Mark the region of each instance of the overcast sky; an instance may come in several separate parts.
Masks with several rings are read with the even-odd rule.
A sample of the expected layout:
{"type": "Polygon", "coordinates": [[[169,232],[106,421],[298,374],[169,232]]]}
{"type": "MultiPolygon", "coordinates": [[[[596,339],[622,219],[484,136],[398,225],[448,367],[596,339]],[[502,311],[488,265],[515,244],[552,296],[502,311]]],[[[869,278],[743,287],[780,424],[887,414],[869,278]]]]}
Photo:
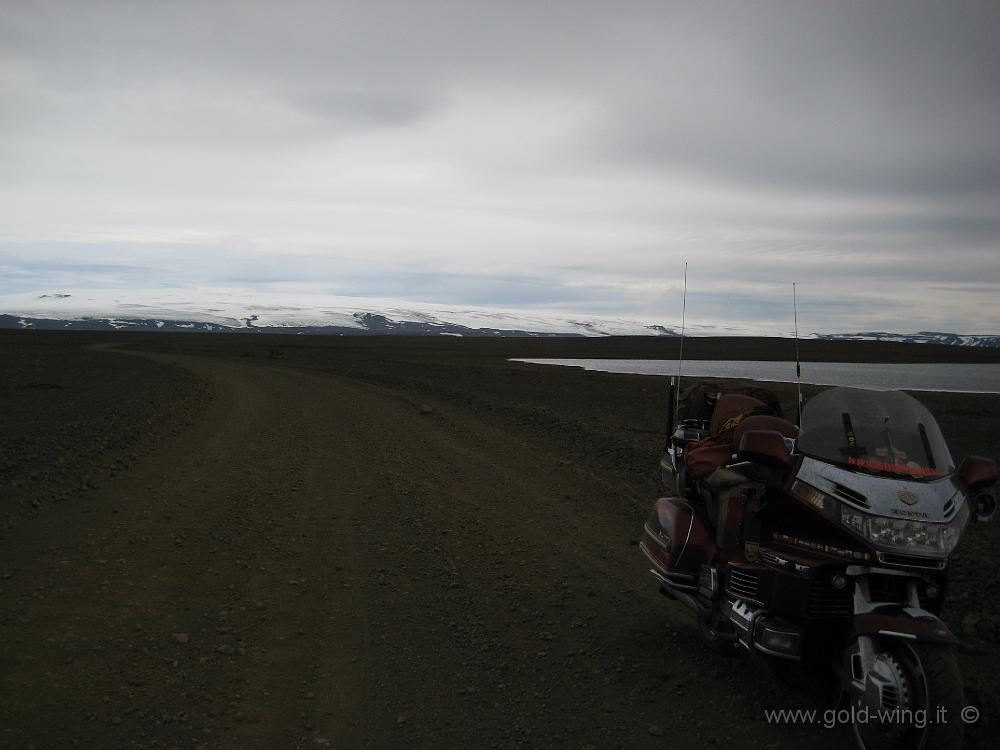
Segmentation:
{"type": "Polygon", "coordinates": [[[800,282],[800,323],[809,331],[866,330],[1000,333],[1000,2],[833,0],[774,2],[316,2],[4,2],[0,18],[0,292],[57,292],[64,288],[210,285],[312,291],[455,304],[543,308],[673,322],[679,318],[682,264],[690,262],[689,319],[791,328],[791,280],[800,282]]]}

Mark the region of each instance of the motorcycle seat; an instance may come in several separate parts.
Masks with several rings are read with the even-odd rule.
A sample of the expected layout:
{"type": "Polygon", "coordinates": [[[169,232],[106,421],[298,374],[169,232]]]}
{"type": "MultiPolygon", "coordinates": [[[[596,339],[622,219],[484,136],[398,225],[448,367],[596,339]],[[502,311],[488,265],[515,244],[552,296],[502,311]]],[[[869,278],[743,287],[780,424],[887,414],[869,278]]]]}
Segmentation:
{"type": "MultiPolygon", "coordinates": [[[[731,463],[736,446],[740,444],[743,434],[750,430],[773,430],[785,437],[798,438],[799,429],[793,424],[781,418],[767,415],[755,415],[742,418],[734,428],[692,444],[685,456],[689,476],[696,481],[705,479],[717,469],[731,463]]],[[[733,402],[731,406],[746,406],[747,400],[763,405],[755,399],[738,396],[742,403],[733,402]]],[[[730,396],[726,396],[718,402],[721,404],[730,396]]],[[[750,404],[751,409],[758,408],[750,404]]]]}
{"type": "Polygon", "coordinates": [[[690,477],[696,480],[702,480],[718,468],[731,462],[734,449],[733,444],[727,441],[714,443],[712,438],[702,441],[686,452],[685,459],[690,477]]]}

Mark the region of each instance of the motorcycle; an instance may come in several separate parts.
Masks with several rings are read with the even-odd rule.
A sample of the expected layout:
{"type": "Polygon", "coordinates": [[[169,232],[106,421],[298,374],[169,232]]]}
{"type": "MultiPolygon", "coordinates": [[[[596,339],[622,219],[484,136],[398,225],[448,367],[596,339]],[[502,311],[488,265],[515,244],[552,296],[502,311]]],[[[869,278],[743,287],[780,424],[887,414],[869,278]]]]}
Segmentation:
{"type": "Polygon", "coordinates": [[[937,422],[923,404],[906,394],[831,387],[806,402],[797,427],[760,399],[734,393],[719,396],[708,419],[682,419],[670,436],[661,465],[675,492],[656,501],[639,542],[662,593],[695,611],[701,640],[714,651],[744,651],[779,677],[796,670],[825,680],[863,750],[959,748],[965,731],[960,713],[965,704],[961,676],[953,653],[958,640],[938,616],[947,590],[947,566],[969,521],[988,521],[995,512],[996,463],[989,459],[971,456],[956,468],[937,422]]]}

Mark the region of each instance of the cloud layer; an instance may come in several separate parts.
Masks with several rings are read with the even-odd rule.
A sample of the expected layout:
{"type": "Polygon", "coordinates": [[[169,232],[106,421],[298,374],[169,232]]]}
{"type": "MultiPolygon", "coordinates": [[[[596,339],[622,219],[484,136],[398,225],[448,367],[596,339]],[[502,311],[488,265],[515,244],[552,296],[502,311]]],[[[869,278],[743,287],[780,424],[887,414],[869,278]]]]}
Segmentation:
{"type": "Polygon", "coordinates": [[[788,328],[791,280],[801,281],[802,319],[812,331],[866,329],[992,331],[1000,313],[1000,51],[991,32],[1000,26],[996,3],[901,2],[510,3],[7,3],[0,27],[0,292],[53,291],[59,286],[234,285],[404,298],[447,304],[523,306],[650,317],[669,323],[677,317],[682,263],[690,262],[689,314],[696,320],[788,328]]]}

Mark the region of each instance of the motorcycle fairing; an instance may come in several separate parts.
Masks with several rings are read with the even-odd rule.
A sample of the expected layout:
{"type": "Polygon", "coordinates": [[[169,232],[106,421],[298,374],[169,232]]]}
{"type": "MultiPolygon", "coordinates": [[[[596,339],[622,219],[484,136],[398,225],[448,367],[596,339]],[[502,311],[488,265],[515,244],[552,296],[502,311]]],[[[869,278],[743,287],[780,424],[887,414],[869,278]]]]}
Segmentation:
{"type": "Polygon", "coordinates": [[[796,478],[857,508],[863,508],[858,499],[867,501],[869,507],[864,508],[865,512],[883,517],[916,519],[934,523],[944,523],[952,520],[965,501],[953,477],[947,477],[932,481],[912,481],[898,477],[885,477],[873,476],[817,460],[807,456],[802,459],[796,478]]]}
{"type": "Polygon", "coordinates": [[[658,499],[644,527],[640,548],[661,574],[671,579],[678,579],[693,586],[701,565],[712,558],[714,551],[707,526],[688,501],[674,497],[666,497],[658,499]]]}

